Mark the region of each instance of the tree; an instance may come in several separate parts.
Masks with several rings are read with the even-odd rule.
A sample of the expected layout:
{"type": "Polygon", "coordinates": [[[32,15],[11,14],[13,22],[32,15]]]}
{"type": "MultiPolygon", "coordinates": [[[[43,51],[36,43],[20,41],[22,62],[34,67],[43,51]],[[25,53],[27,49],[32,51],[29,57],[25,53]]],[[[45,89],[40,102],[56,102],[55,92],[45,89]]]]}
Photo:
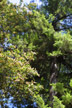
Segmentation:
{"type": "Polygon", "coordinates": [[[42,7],[44,9],[44,13],[45,13],[47,17],[50,13],[51,14],[55,17],[54,18],[52,21],[52,24],[54,28],[55,31],[67,30],[72,28],[71,24],[72,22],[71,18],[72,20],[72,5],[71,0],[40,0],[43,2],[42,7]]]}
{"type": "MultiPolygon", "coordinates": [[[[70,43],[69,40],[71,41],[72,39],[72,37],[70,36],[71,39],[69,39],[68,35],[69,37],[68,31],[68,29],[70,33],[71,31],[71,20],[72,14],[71,7],[72,5],[70,0],[66,1],[56,0],[40,0],[43,2],[42,6],[40,10],[40,12],[45,14],[47,19],[51,24],[52,22],[52,25],[55,31],[59,33],[56,34],[58,34],[57,38],[59,38],[58,43],[56,39],[55,41],[54,34],[55,32],[52,33],[53,38],[49,38],[53,40],[49,40],[48,40],[46,36],[50,36],[49,35],[48,29],[47,32],[45,32],[42,36],[46,37],[44,38],[43,39],[43,43],[39,45],[40,47],[38,53],[37,58],[34,65],[32,66],[36,65],[36,67],[39,71],[42,79],[43,80],[45,81],[44,83],[45,83],[47,87],[48,85],[48,81],[46,81],[45,80],[47,79],[48,80],[49,74],[47,74],[47,72],[49,73],[49,71],[51,75],[50,76],[50,83],[56,83],[57,79],[58,79],[61,83],[62,79],[59,80],[59,74],[60,76],[61,69],[65,69],[61,71],[68,71],[68,74],[64,73],[63,75],[67,76],[68,75],[69,79],[71,74],[72,74],[71,71],[72,66],[71,65],[71,61],[72,49],[71,47],[71,51],[69,51],[69,46],[72,47],[72,45],[71,43],[70,45],[67,43],[70,43]],[[62,39],[60,39],[60,35],[62,35],[62,39]],[[56,48],[60,46],[60,49],[56,49],[56,48]],[[47,57],[46,52],[48,52],[48,56],[47,57]],[[44,79],[42,78],[44,75],[44,79]],[[58,32],[61,31],[61,33],[58,32]],[[57,44],[55,43],[56,41],[57,43],[57,44]],[[64,36],[64,40],[63,37],[63,36],[64,36]],[[50,41],[50,45],[49,42],[49,41],[50,41]],[[56,45],[59,44],[58,46],[56,45]],[[70,21],[70,25],[69,23],[70,21]],[[48,35],[47,33],[48,31],[48,35]],[[65,36],[63,35],[65,35],[67,36],[65,36]],[[48,43],[46,43],[47,41],[48,43]],[[48,50],[49,48],[49,52],[48,50]],[[70,71],[70,75],[69,73],[70,71]]],[[[50,95],[50,99],[52,102],[53,98],[53,97],[56,93],[51,89],[53,89],[51,85],[50,92],[51,90],[50,95]]],[[[51,32],[54,30],[51,28],[52,31],[49,32],[51,32]]],[[[46,94],[47,96],[47,93],[46,94]]]]}
{"type": "MultiPolygon", "coordinates": [[[[30,107],[32,108],[33,101],[37,103],[37,107],[42,108],[48,108],[48,105],[54,108],[58,107],[65,108],[63,107],[68,107],[68,108],[72,106],[71,101],[72,97],[71,93],[72,93],[71,89],[72,85],[72,81],[69,80],[70,76],[72,75],[71,71],[72,65],[71,63],[72,59],[72,38],[71,33],[67,32],[65,33],[61,32],[57,32],[54,28],[52,21],[54,19],[54,15],[50,14],[47,20],[46,16],[42,13],[37,11],[36,4],[30,3],[29,5],[21,7],[21,5],[17,6],[10,3],[9,4],[3,0],[0,5],[1,5],[0,20],[0,33],[1,31],[0,38],[0,66],[0,74],[1,79],[0,84],[0,89],[3,93],[2,95],[1,93],[1,98],[9,96],[8,93],[15,98],[13,99],[18,101],[17,105],[19,106],[16,107],[22,107],[18,104],[22,103],[22,100],[27,99],[28,101],[29,106],[26,107],[30,107]]],[[[2,101],[1,104],[4,108],[4,104],[2,101]]]]}
{"type": "Polygon", "coordinates": [[[0,46],[0,88],[1,92],[0,93],[0,97],[2,100],[0,101],[1,107],[5,107],[4,105],[3,99],[6,98],[6,99],[10,97],[11,96],[13,96],[14,100],[17,100],[18,102],[17,104],[21,102],[24,98],[30,102],[31,102],[30,105],[33,101],[33,96],[35,93],[36,91],[36,95],[39,92],[42,87],[36,82],[35,81],[35,76],[39,77],[39,75],[36,69],[32,68],[30,64],[30,61],[34,59],[34,56],[35,52],[33,51],[32,50],[33,45],[32,44],[29,35],[30,29],[31,31],[31,26],[29,20],[28,22],[31,12],[27,12],[27,7],[25,6],[21,8],[19,4],[19,6],[14,5],[11,3],[8,4],[6,0],[4,0],[0,2],[1,11],[0,12],[0,46]]]}

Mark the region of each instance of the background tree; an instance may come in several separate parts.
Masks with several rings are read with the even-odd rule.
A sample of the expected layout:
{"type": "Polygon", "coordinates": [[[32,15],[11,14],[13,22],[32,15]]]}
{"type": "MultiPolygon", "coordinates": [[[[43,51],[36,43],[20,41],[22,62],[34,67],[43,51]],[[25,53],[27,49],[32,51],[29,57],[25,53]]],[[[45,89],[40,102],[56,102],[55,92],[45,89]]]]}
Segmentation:
{"type": "Polygon", "coordinates": [[[48,17],[50,13],[51,14],[54,16],[54,19],[50,21],[52,21],[52,25],[53,25],[55,31],[67,30],[72,28],[72,23],[71,25],[72,21],[71,18],[72,20],[72,4],[71,0],[39,0],[43,2],[42,4],[42,8],[44,12],[47,17],[48,17]]]}

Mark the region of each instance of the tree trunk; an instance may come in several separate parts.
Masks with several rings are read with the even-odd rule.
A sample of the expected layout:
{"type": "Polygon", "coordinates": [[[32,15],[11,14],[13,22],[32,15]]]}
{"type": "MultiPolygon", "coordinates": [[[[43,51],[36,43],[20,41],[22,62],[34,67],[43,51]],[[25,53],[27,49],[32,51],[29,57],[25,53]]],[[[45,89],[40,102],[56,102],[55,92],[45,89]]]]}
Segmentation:
{"type": "MultiPolygon", "coordinates": [[[[54,58],[53,59],[51,64],[50,75],[50,84],[58,82],[57,81],[57,77],[58,69],[56,57],[54,58]]],[[[56,93],[53,89],[53,86],[50,85],[49,97],[50,101],[50,107],[53,108],[53,99],[54,101],[53,97],[54,95],[55,97],[56,93]]]]}

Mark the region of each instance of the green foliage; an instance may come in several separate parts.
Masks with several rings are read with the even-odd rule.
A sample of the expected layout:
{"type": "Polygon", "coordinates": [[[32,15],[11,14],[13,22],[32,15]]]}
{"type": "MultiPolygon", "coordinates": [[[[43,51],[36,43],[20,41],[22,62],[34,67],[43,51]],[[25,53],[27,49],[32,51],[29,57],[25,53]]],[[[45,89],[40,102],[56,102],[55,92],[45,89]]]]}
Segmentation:
{"type": "MultiPolygon", "coordinates": [[[[39,93],[39,92],[43,87],[35,81],[35,77],[39,77],[39,75],[36,69],[31,67],[30,63],[33,59],[34,61],[34,55],[37,54],[33,51],[32,50],[34,49],[33,42],[30,38],[31,37],[32,39],[33,35],[30,33],[31,27],[30,22],[28,20],[30,16],[30,13],[27,13],[25,6],[21,8],[22,7],[11,4],[8,4],[6,3],[4,7],[1,9],[3,9],[2,12],[0,12],[1,17],[0,18],[1,22],[0,23],[1,28],[0,26],[1,33],[0,38],[1,39],[0,44],[1,49],[0,52],[0,86],[0,90],[4,91],[3,92],[3,98],[7,98],[8,93],[9,91],[10,95],[14,97],[14,99],[16,99],[21,102],[22,99],[24,98],[28,100],[28,101],[32,100],[33,97],[35,93],[39,93]]],[[[2,3],[1,5],[3,5],[2,3]]]]}
{"type": "MultiPolygon", "coordinates": [[[[21,103],[23,98],[27,99],[30,104],[34,102],[35,100],[36,104],[37,102],[38,108],[51,108],[47,106],[49,105],[50,107],[49,95],[50,87],[50,82],[52,70],[54,71],[52,72],[56,72],[58,79],[58,83],[54,84],[51,84],[52,87],[53,85],[53,89],[52,93],[54,91],[57,93],[52,102],[53,106],[53,108],[71,108],[72,104],[71,105],[72,95],[72,90],[71,92],[72,86],[72,80],[69,82],[72,66],[72,37],[71,32],[58,32],[54,29],[53,22],[55,19],[59,19],[57,17],[58,12],[60,15],[60,17],[68,12],[71,13],[71,11],[70,6],[67,11],[67,8],[68,4],[66,5],[67,1],[54,0],[48,0],[49,4],[48,9],[49,14],[49,18],[47,20],[45,16],[45,15],[37,11],[36,4],[34,3],[30,3],[29,5],[21,7],[21,4],[17,6],[17,5],[10,3],[8,5],[7,1],[4,0],[0,2],[0,10],[1,8],[0,15],[0,90],[4,91],[3,92],[1,96],[2,99],[8,97],[8,93],[21,103]],[[55,69],[50,69],[53,63],[54,57],[56,60],[55,69]],[[58,67],[57,69],[56,65],[57,63],[58,67]],[[55,6],[56,4],[57,2],[57,6],[55,6]],[[60,76],[63,75],[62,77],[60,76]]],[[[22,4],[22,0],[20,1],[22,4]]],[[[3,105],[1,102],[1,106],[3,105]]],[[[58,24],[57,27],[59,27],[58,24]]]]}
{"type": "Polygon", "coordinates": [[[44,101],[40,95],[36,95],[35,97],[34,95],[36,103],[38,104],[38,108],[52,108],[47,106],[49,105],[45,105],[44,101]]]}
{"type": "Polygon", "coordinates": [[[69,84],[72,89],[72,79],[71,79],[69,84]]]}
{"type": "MultiPolygon", "coordinates": [[[[52,84],[53,87],[53,90],[57,92],[57,94],[60,97],[54,96],[54,102],[53,102],[54,107],[57,107],[58,108],[58,107],[61,107],[62,108],[62,107],[67,107],[68,105],[69,107],[71,106],[71,101],[72,101],[72,91],[65,87],[65,88],[63,83],[60,83],[60,82],[56,83],[56,84],[52,84]],[[70,106],[69,106],[70,105],[70,106]]],[[[70,83],[71,83],[71,80],[70,83]]]]}
{"type": "Polygon", "coordinates": [[[52,84],[54,90],[61,94],[63,94],[65,90],[64,85],[63,83],[57,82],[56,84],[52,84]]]}
{"type": "Polygon", "coordinates": [[[62,104],[62,101],[59,100],[58,97],[54,96],[54,101],[53,108],[65,108],[65,105],[62,104]]]}
{"type": "Polygon", "coordinates": [[[72,95],[70,93],[66,93],[65,96],[62,96],[63,102],[66,104],[70,104],[72,100],[72,95]]]}
{"type": "Polygon", "coordinates": [[[71,0],[39,0],[42,1],[41,12],[45,14],[47,19],[48,17],[49,19],[50,14],[52,14],[54,18],[55,19],[51,18],[50,23],[51,21],[55,30],[56,31],[66,30],[64,31],[68,30],[72,30],[70,29],[71,27],[71,25],[70,25],[72,21],[71,20],[72,10],[71,5],[72,7],[72,3],[71,0]]]}
{"type": "Polygon", "coordinates": [[[62,52],[68,52],[72,50],[72,38],[70,34],[68,33],[64,34],[60,33],[61,34],[57,33],[59,34],[56,33],[55,35],[56,41],[55,40],[54,46],[58,47],[58,51],[59,50],[62,52]],[[59,35],[59,36],[58,37],[58,35],[59,35]]]}

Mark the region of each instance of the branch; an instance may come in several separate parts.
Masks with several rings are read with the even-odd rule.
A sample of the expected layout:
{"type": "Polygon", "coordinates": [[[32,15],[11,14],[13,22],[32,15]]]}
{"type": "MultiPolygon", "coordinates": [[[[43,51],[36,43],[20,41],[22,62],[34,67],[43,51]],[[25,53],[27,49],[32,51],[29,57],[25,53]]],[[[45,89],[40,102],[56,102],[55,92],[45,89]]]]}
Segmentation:
{"type": "Polygon", "coordinates": [[[61,17],[59,17],[59,18],[54,20],[55,22],[56,23],[61,20],[67,18],[67,17],[72,15],[72,14],[67,14],[69,15],[65,15],[61,17]]]}
{"type": "Polygon", "coordinates": [[[66,30],[72,28],[72,26],[68,26],[70,27],[58,28],[54,29],[57,31],[66,30]]]}
{"type": "MultiPolygon", "coordinates": [[[[56,28],[57,22],[59,22],[59,21],[68,17],[72,15],[72,14],[67,14],[69,15],[65,15],[61,17],[57,17],[57,15],[54,21],[52,23],[53,26],[56,31],[60,31],[60,30],[56,28]]],[[[67,27],[66,29],[68,29],[67,27]]],[[[62,28],[62,30],[63,30],[63,29],[62,28]]]]}

